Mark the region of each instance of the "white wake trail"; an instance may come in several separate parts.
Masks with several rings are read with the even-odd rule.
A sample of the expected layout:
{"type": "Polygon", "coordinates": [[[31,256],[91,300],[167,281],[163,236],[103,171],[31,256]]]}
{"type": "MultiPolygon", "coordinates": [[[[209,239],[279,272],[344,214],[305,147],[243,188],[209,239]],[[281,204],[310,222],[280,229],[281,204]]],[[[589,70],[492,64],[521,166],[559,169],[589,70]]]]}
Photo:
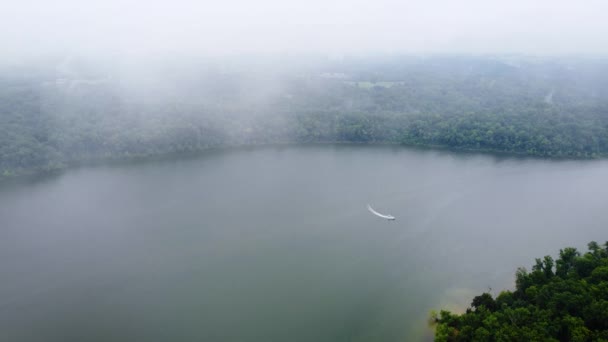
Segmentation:
{"type": "Polygon", "coordinates": [[[379,217],[389,220],[395,220],[395,217],[391,215],[388,215],[382,214],[376,211],[368,204],[367,207],[368,210],[373,214],[379,217]]]}

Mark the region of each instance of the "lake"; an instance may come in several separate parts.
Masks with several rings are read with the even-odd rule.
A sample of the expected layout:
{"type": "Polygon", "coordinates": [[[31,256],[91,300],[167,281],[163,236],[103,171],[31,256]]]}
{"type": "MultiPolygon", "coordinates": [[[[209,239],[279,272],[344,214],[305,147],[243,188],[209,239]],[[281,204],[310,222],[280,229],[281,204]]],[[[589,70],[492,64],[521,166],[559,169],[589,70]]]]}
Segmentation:
{"type": "Polygon", "coordinates": [[[557,253],[560,248],[571,246],[584,250],[589,240],[608,241],[608,161],[553,161],[409,149],[395,146],[322,145],[318,146],[267,147],[211,151],[192,157],[71,169],[58,175],[9,181],[0,185],[0,341],[426,341],[433,335],[427,324],[430,309],[464,310],[474,295],[490,289],[493,294],[513,287],[516,267],[532,265],[534,258],[557,253]],[[367,212],[368,203],[380,212],[396,215],[397,221],[386,221],[367,212]]]}

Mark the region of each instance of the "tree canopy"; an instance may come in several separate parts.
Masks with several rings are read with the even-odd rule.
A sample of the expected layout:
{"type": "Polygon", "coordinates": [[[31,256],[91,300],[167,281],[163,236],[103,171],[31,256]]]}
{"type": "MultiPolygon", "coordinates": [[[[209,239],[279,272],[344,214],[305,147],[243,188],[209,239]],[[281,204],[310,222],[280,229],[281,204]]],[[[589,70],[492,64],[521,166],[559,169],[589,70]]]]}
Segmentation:
{"type": "Polygon", "coordinates": [[[520,267],[516,273],[516,287],[514,291],[503,291],[495,299],[490,293],[484,293],[474,298],[469,309],[465,313],[460,315],[445,311],[432,314],[432,321],[436,323],[435,341],[608,341],[608,241],[603,247],[591,241],[588,245],[588,251],[582,255],[574,248],[563,248],[556,260],[549,256],[537,260],[530,271],[520,267]]]}
{"type": "Polygon", "coordinates": [[[199,151],[210,147],[255,144],[341,142],[372,143],[391,143],[503,152],[544,157],[592,158],[608,156],[608,62],[601,60],[542,60],[502,57],[440,57],[426,58],[404,58],[353,60],[323,63],[298,69],[255,70],[187,64],[150,67],[127,71],[74,62],[57,69],[54,65],[24,67],[20,69],[0,69],[0,176],[48,170],[82,162],[139,157],[179,152],[199,151]]]}

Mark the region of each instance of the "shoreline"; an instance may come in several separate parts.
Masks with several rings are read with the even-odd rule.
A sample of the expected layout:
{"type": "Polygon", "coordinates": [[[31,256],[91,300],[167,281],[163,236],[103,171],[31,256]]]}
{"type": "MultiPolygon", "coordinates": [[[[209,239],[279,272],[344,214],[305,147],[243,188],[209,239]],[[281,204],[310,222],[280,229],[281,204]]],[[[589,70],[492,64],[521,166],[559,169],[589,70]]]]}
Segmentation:
{"type": "Polygon", "coordinates": [[[48,169],[26,169],[13,173],[5,174],[0,172],[0,183],[9,180],[26,179],[30,177],[49,176],[63,172],[67,170],[85,167],[93,167],[101,165],[116,165],[154,161],[168,160],[178,158],[189,158],[198,157],[206,153],[214,152],[271,147],[319,146],[343,145],[364,146],[390,146],[408,148],[413,150],[447,152],[463,154],[476,154],[507,158],[527,159],[551,161],[598,161],[607,159],[608,155],[600,155],[596,157],[552,156],[546,156],[536,155],[520,152],[478,148],[456,147],[442,145],[424,144],[411,144],[399,142],[383,141],[355,142],[351,141],[320,141],[316,142],[284,142],[241,144],[231,144],[206,147],[189,151],[177,151],[162,153],[133,155],[120,157],[98,158],[93,157],[71,162],[63,163],[48,169]]]}

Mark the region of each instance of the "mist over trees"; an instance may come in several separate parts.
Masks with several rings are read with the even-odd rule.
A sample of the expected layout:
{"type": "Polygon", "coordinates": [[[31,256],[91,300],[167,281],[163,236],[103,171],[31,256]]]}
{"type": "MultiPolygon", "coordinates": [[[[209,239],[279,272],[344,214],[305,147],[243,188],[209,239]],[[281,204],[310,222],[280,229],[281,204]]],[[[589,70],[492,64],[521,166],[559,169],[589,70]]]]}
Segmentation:
{"type": "Polygon", "coordinates": [[[608,61],[601,59],[563,58],[544,59],[509,56],[465,57],[448,55],[431,57],[352,58],[331,60],[310,58],[286,61],[258,60],[186,60],[123,64],[68,58],[0,69],[0,173],[6,176],[55,169],[77,163],[196,151],[212,147],[258,144],[341,142],[372,143],[392,143],[505,152],[546,157],[593,158],[608,155],[608,61]]]}

